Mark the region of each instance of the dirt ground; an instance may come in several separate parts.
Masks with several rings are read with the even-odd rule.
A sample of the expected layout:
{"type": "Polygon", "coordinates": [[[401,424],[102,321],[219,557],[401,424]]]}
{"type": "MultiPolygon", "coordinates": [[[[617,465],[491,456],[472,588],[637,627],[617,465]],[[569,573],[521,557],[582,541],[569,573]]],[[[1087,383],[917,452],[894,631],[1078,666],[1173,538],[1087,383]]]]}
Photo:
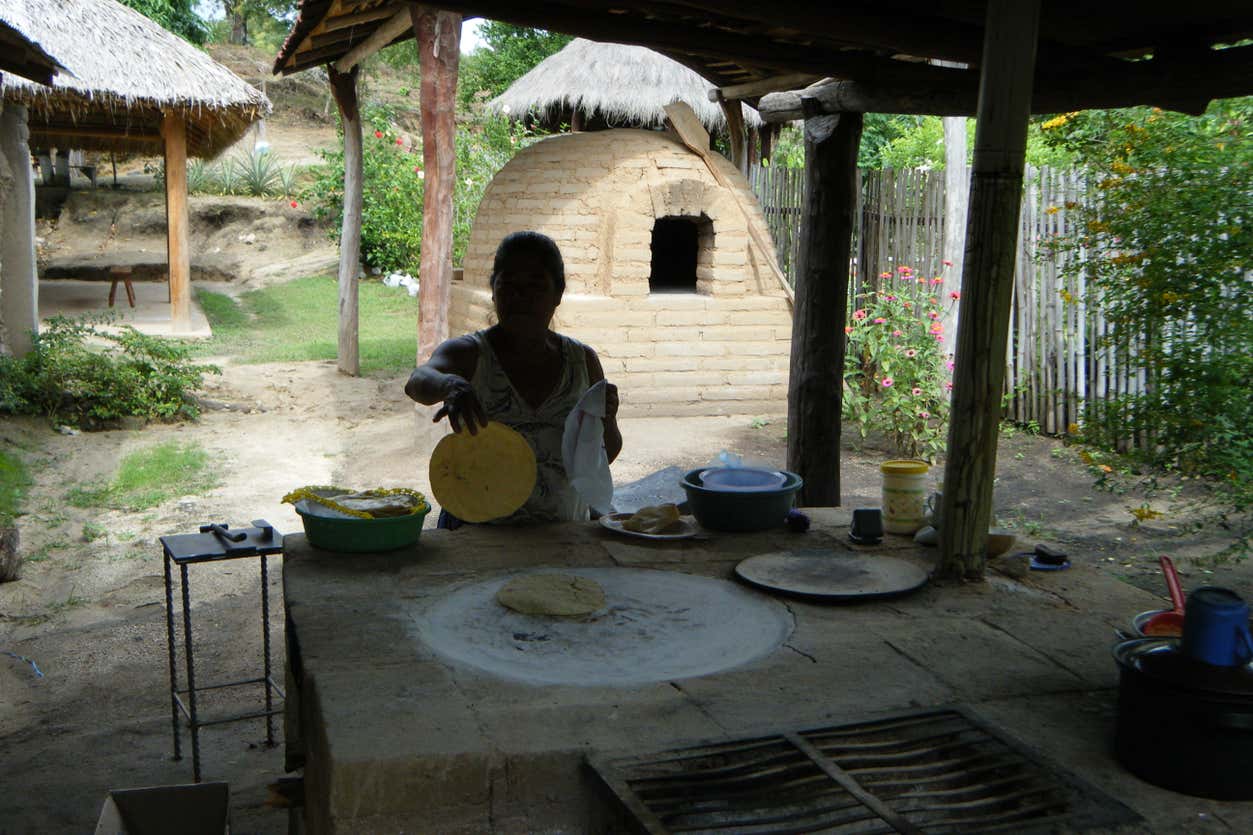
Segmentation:
{"type": "MultiPolygon", "coordinates": [[[[264,517],[284,531],[299,530],[298,519],[279,499],[294,486],[313,483],[377,486],[407,485],[427,490],[426,459],[435,437],[404,397],[400,379],[344,378],[327,362],[244,366],[225,363],[224,377],[212,379],[204,395],[211,407],[196,425],[150,425],[140,430],[61,435],[39,420],[6,420],[0,441],[23,452],[35,478],[19,528],[27,561],[21,580],[0,586],[0,785],[0,834],[88,830],[107,788],[181,782],[190,778],[190,762],[172,762],[159,535],[192,531],[209,520],[241,524],[264,517]],[[108,479],[125,452],[169,439],[198,443],[211,452],[220,482],[214,489],[173,499],[149,512],[87,511],[70,506],[64,498],[72,486],[108,479]],[[105,537],[84,542],[85,525],[107,530],[105,537]]],[[[1188,560],[1219,550],[1233,535],[1215,525],[1187,535],[1178,529],[1190,519],[1189,484],[1160,485],[1151,503],[1164,517],[1136,527],[1129,509],[1146,501],[1140,491],[1098,491],[1076,451],[1055,440],[1017,433],[1002,440],[996,492],[997,517],[1024,537],[1059,544],[1073,556],[1164,595],[1155,556],[1163,552],[1180,557],[1187,587],[1206,582],[1247,589],[1252,571],[1244,564],[1205,568],[1188,560]]],[[[624,420],[625,449],[613,472],[620,485],[667,466],[696,466],[710,461],[723,449],[741,453],[751,462],[785,464],[784,421],[741,418],[624,420]]],[[[198,673],[202,681],[246,678],[258,674],[260,651],[257,561],[241,560],[191,568],[198,673]]],[[[282,775],[281,748],[266,749],[261,721],[207,728],[203,733],[205,777],[231,781],[236,832],[280,832],[286,827],[284,813],[265,806],[265,785],[282,775]]],[[[845,505],[877,506],[881,449],[849,447],[842,458],[845,505]]],[[[281,558],[271,570],[272,627],[281,659],[281,558]]],[[[218,710],[251,708],[259,694],[236,693],[209,705],[218,710]]]]}

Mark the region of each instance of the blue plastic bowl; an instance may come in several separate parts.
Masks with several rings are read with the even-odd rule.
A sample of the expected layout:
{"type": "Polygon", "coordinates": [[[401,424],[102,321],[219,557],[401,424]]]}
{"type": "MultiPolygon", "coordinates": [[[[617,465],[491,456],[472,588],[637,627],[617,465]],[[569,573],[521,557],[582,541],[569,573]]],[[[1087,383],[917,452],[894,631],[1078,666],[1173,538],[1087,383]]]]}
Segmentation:
{"type": "Polygon", "coordinates": [[[782,486],[763,490],[739,489],[712,489],[703,485],[702,474],[708,468],[700,468],[687,472],[681,480],[693,515],[702,527],[712,530],[739,532],[761,531],[783,526],[788,511],[793,507],[796,495],[803,485],[803,480],[794,473],[782,471],[785,478],[782,486]]]}

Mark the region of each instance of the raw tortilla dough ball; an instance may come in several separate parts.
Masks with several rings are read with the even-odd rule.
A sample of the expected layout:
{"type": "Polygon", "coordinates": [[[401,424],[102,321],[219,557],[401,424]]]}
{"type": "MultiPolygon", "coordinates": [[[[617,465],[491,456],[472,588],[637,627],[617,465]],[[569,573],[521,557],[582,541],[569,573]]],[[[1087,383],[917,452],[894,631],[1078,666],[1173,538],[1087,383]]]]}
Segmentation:
{"type": "Polygon", "coordinates": [[[537,469],[534,453],[525,439],[514,430],[498,422],[490,422],[473,435],[467,430],[445,436],[437,445],[431,457],[429,472],[433,495],[442,507],[461,520],[473,523],[485,522],[510,515],[525,503],[534,490],[537,469]]]}
{"type": "Polygon", "coordinates": [[[507,583],[497,592],[496,599],[501,605],[518,612],[531,615],[578,616],[594,613],[605,605],[606,600],[603,588],[594,581],[583,577],[561,574],[533,574],[515,578],[507,583]]]}

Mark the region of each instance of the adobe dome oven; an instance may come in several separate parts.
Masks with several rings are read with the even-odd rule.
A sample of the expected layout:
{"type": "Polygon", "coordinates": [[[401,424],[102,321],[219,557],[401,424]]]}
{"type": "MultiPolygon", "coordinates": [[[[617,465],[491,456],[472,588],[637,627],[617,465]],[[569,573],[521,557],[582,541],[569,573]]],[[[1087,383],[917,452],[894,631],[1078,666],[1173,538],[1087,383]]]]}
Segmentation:
{"type": "Polygon", "coordinates": [[[560,245],[566,264],[567,288],[553,328],[589,343],[599,352],[607,377],[621,386],[623,415],[768,415],[785,413],[791,325],[790,305],[769,268],[751,245],[744,214],[736,207],[737,195],[763,240],[771,240],[761,210],[745,179],[724,158],[715,158],[734,187],[720,187],[701,159],[664,133],[639,130],[611,130],[553,136],[522,150],[497,174],[483,196],[472,230],[461,280],[453,283],[449,330],[456,334],[487,326],[491,315],[489,280],[495,246],[509,233],[530,228],[549,235],[560,245]]]}

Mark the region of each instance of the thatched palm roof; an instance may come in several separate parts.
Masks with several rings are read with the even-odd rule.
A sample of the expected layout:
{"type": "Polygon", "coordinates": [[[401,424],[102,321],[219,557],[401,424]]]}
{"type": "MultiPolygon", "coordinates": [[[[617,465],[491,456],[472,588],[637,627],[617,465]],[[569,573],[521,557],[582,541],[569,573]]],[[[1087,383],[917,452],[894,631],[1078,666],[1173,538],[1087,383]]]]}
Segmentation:
{"type": "Polygon", "coordinates": [[[11,73],[27,79],[41,83],[49,83],[56,72],[61,68],[54,58],[46,53],[42,48],[0,17],[0,73],[11,73]]]}
{"type": "MultiPolygon", "coordinates": [[[[646,47],[596,42],[577,37],[561,50],[543,61],[488,104],[490,110],[521,116],[534,109],[544,113],[568,109],[581,111],[587,119],[598,113],[614,126],[659,126],[665,122],[664,106],[677,100],[687,103],[710,132],[725,129],[725,117],[720,106],[708,100],[708,91],[714,86],[691,69],[646,47]]],[[[755,110],[742,105],[746,124],[755,128],[763,122],[755,110]]]]}
{"type": "Polygon", "coordinates": [[[192,156],[213,156],[240,137],[249,125],[271,109],[267,98],[208,55],[141,14],[113,0],[0,0],[0,18],[56,57],[69,73],[59,73],[47,87],[8,75],[3,78],[3,98],[29,106],[32,143],[61,147],[160,153],[160,126],[164,111],[184,114],[188,128],[188,153],[192,156]]]}

